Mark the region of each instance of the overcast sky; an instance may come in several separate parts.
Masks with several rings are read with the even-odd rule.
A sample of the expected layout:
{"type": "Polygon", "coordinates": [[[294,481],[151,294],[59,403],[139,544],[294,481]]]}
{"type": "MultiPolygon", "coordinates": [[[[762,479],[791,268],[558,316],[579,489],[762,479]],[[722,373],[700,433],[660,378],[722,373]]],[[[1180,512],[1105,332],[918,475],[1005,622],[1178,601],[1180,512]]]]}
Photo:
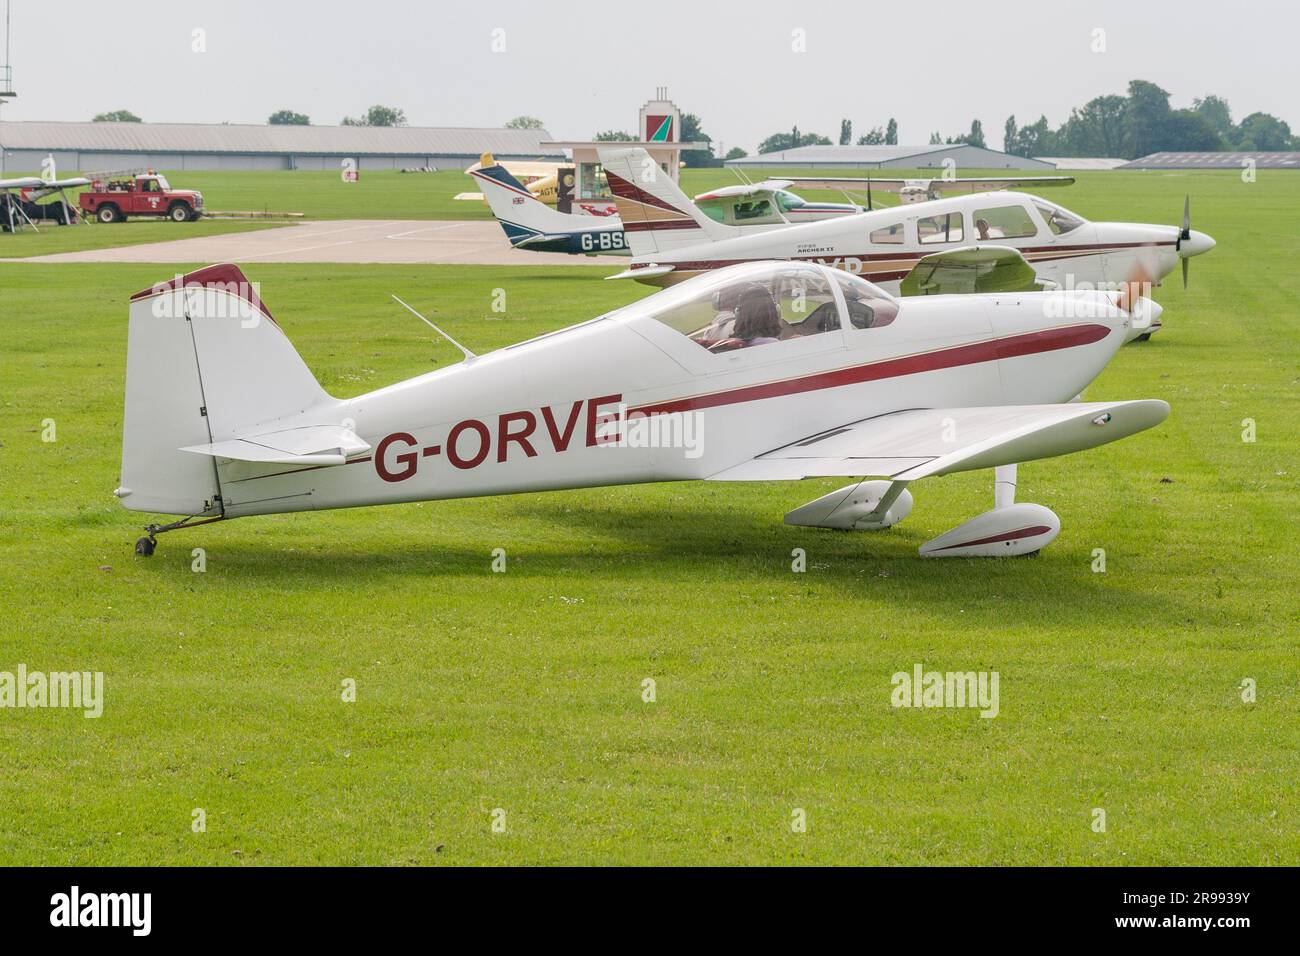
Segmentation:
{"type": "Polygon", "coordinates": [[[742,5],[670,0],[589,0],[582,2],[323,0],[313,3],[192,0],[116,5],[107,2],[11,0],[15,99],[0,109],[0,119],[86,120],[103,110],[128,109],[154,122],[260,122],[280,107],[307,113],[315,124],[332,124],[377,102],[403,108],[411,125],[493,127],[520,113],[539,116],[557,138],[588,138],[601,129],[635,130],[638,108],[662,84],[682,110],[697,113],[714,141],[752,151],[761,138],[793,125],[837,139],[841,116],[853,119],[855,136],[895,116],[903,144],[925,143],[932,131],[959,134],[978,116],[993,147],[1000,147],[1004,120],[1012,112],[1023,125],[1044,113],[1054,126],[1093,95],[1122,92],[1129,78],[1151,79],[1169,91],[1175,108],[1212,92],[1228,99],[1236,121],[1253,111],[1267,111],[1300,128],[1299,3],[1283,2],[990,0],[986,3],[752,0],[742,5]],[[191,51],[196,27],[206,33],[206,52],[191,51]],[[1105,52],[1093,52],[1097,30],[1104,30],[1105,52]]]}

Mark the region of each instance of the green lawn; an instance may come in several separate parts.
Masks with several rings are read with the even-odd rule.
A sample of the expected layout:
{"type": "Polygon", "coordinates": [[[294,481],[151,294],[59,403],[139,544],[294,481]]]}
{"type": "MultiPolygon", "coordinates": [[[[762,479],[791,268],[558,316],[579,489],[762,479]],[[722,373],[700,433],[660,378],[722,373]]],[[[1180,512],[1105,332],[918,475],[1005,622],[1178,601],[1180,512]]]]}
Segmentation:
{"type": "Polygon", "coordinates": [[[168,220],[139,219],[113,224],[91,223],[66,227],[41,224],[39,233],[29,228],[13,234],[0,233],[0,259],[22,258],[68,252],[110,248],[271,228],[278,225],[264,222],[202,219],[196,222],[174,223],[168,220]]]}
{"type": "MultiPolygon", "coordinates": [[[[988,473],[918,482],[913,515],[888,532],[842,534],[784,527],[782,513],[837,486],[837,482],[661,485],[256,518],[164,535],[153,560],[130,553],[144,519],[116,505],[127,298],[174,267],[10,264],[0,270],[0,592],[0,670],[103,670],[108,698],[98,721],[67,710],[0,710],[0,864],[532,863],[1295,864],[1300,860],[1298,621],[1297,421],[1300,177],[1263,174],[1256,185],[1210,173],[1127,175],[1062,201],[1091,216],[1174,222],[1190,190],[1195,224],[1220,242],[1193,265],[1191,290],[1159,289],[1167,328],[1150,343],[1124,348],[1088,397],[1164,397],[1174,410],[1162,427],[1092,452],[1023,466],[1019,499],[1049,505],[1062,517],[1062,536],[1035,560],[921,562],[918,544],[992,506],[988,473]],[[1001,714],[989,721],[968,710],[892,710],[890,676],[917,663],[938,670],[998,670],[1001,714]],[[791,573],[791,549],[807,549],[808,572],[791,573]],[[492,549],[506,549],[509,571],[490,572],[492,549]],[[206,548],[207,572],[191,572],[192,547],[206,548]],[[1242,679],[1257,681],[1258,702],[1241,702],[1242,679]],[[807,811],[807,833],[790,832],[793,809],[807,811]],[[357,681],[357,703],[339,700],[344,679],[357,681]],[[1092,573],[1093,549],[1106,549],[1107,573],[1092,573]],[[1107,811],[1106,833],[1092,832],[1093,808],[1107,811]],[[1255,419],[1259,440],[1242,443],[1244,418],[1255,419]],[[657,702],[642,703],[644,678],[657,681],[657,702]],[[206,811],[206,833],[191,832],[193,809],[206,811]],[[42,442],[43,419],[55,419],[58,441],[42,442]],[[493,809],[505,810],[506,832],[492,832],[493,809]]],[[[479,352],[585,318],[651,290],[602,280],[590,269],[257,265],[249,276],[328,390],[351,395],[456,360],[455,352],[387,298],[434,304],[447,332],[479,352]],[[493,288],[508,291],[508,317],[490,318],[493,288]]]]}

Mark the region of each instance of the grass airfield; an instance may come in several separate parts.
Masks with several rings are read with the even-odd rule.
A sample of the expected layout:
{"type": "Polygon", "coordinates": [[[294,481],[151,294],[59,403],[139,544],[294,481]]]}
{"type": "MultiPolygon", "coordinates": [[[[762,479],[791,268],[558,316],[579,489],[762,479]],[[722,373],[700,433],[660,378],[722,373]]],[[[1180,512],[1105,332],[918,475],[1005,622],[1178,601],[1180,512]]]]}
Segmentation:
{"type": "MultiPolygon", "coordinates": [[[[842,482],[657,485],[246,519],[164,535],[150,561],[130,553],[146,517],[116,505],[127,297],[175,267],[0,264],[0,582],[8,612],[0,621],[0,670],[103,670],[107,697],[99,720],[71,710],[0,710],[0,862],[11,864],[473,864],[492,863],[1295,864],[1300,858],[1297,486],[1297,409],[1300,177],[1263,172],[1253,185],[1223,173],[1097,174],[1050,196],[1089,217],[1175,222],[1190,191],[1193,226],[1216,237],[1219,248],[1192,263],[1191,286],[1157,289],[1167,327],[1148,344],[1125,347],[1087,394],[1091,398],[1164,397],[1174,410],[1163,426],[1091,452],[1022,466],[1018,499],[1049,505],[1062,519],[1061,537],[1036,559],[921,562],[916,546],[992,505],[991,474],[978,472],[916,483],[912,516],[883,534],[820,532],[783,526],[781,515],[842,482]],[[925,669],[999,671],[1001,713],[891,708],[892,673],[925,669]],[[792,548],[807,549],[807,572],[791,572],[792,548]],[[508,571],[491,573],[492,549],[505,548],[508,571]],[[206,572],[191,571],[192,547],[206,549],[206,572]],[[1243,678],[1257,682],[1256,703],[1241,701],[1243,678]],[[807,832],[790,831],[795,808],[806,811],[807,832]],[[656,680],[656,702],[642,702],[643,679],[656,680]],[[356,703],[340,700],[347,678],[357,681],[356,703]],[[55,419],[58,440],[42,442],[44,419],[55,419]],[[1242,442],[1244,418],[1256,421],[1257,441],[1242,442]],[[1092,571],[1095,548],[1106,549],[1106,573],[1092,571]],[[1093,832],[1094,808],[1106,810],[1106,832],[1093,832]],[[206,832],[190,827],[196,807],[206,813],[206,832]]],[[[600,269],[531,267],[522,252],[518,268],[249,265],[270,308],[329,392],[351,395],[456,361],[458,354],[389,300],[395,291],[478,352],[584,319],[652,291],[599,280],[600,269]],[[491,317],[491,289],[507,289],[507,317],[491,317]]]]}

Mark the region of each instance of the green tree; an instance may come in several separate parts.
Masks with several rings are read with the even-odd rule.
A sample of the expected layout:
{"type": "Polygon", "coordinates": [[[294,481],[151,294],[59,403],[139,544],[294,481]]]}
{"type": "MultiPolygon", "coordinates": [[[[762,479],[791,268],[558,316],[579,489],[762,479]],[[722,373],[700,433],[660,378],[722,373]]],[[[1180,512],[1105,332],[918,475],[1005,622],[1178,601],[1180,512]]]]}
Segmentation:
{"type": "Polygon", "coordinates": [[[310,125],[310,119],[306,114],[298,113],[287,109],[283,109],[272,113],[268,119],[268,125],[310,125]]]}
{"type": "Polygon", "coordinates": [[[886,145],[898,145],[898,128],[896,120],[891,117],[887,123],[884,141],[886,145]]]}
{"type": "Polygon", "coordinates": [[[743,158],[748,155],[746,151],[739,147],[734,147],[726,153],[725,159],[728,160],[743,158]]]}
{"type": "Polygon", "coordinates": [[[1226,100],[1215,95],[1207,95],[1207,97],[1194,99],[1192,109],[1203,117],[1218,134],[1228,143],[1235,141],[1236,135],[1229,106],[1226,100]]]}
{"type": "Polygon", "coordinates": [[[852,121],[849,119],[842,119],[839,140],[839,145],[849,145],[852,141],[852,121]]]}
{"type": "Polygon", "coordinates": [[[712,139],[703,129],[699,117],[691,113],[683,112],[681,116],[681,126],[679,138],[681,142],[706,142],[710,144],[708,149],[702,150],[683,150],[681,154],[681,160],[688,167],[703,167],[720,165],[720,161],[714,156],[712,146],[712,139]]]}
{"type": "Polygon", "coordinates": [[[929,142],[930,145],[939,145],[943,144],[943,138],[939,132],[935,131],[931,135],[929,142]]]}
{"type": "Polygon", "coordinates": [[[1193,110],[1174,110],[1166,120],[1163,144],[1164,149],[1180,151],[1218,151],[1224,149],[1225,143],[1206,117],[1193,110]]]}
{"type": "Polygon", "coordinates": [[[347,126],[378,127],[398,127],[408,125],[403,109],[379,105],[371,106],[364,116],[359,118],[345,117],[342,121],[342,125],[347,126]]]}
{"type": "Polygon", "coordinates": [[[93,122],[120,122],[141,123],[142,119],[131,111],[127,110],[116,110],[98,114],[93,117],[93,122]]]}
{"type": "Polygon", "coordinates": [[[1014,154],[1017,140],[1017,125],[1014,113],[1007,118],[1004,124],[1004,130],[1003,151],[1014,154]]]}
{"type": "Polygon", "coordinates": [[[1128,97],[1124,120],[1122,156],[1132,159],[1165,149],[1169,113],[1169,93],[1157,85],[1143,80],[1131,80],[1128,86],[1128,97]]]}
{"type": "Polygon", "coordinates": [[[1293,148],[1292,134],[1288,124],[1267,113],[1257,112],[1244,118],[1238,128],[1237,149],[1244,151],[1285,151],[1293,148]]]}
{"type": "Polygon", "coordinates": [[[636,137],[626,131],[618,130],[606,130],[595,134],[594,140],[601,142],[626,141],[635,141],[636,137]]]}
{"type": "Polygon", "coordinates": [[[860,136],[857,142],[858,145],[879,145],[885,143],[885,131],[880,127],[875,127],[867,133],[860,136]]]}
{"type": "Polygon", "coordinates": [[[1086,156],[1117,157],[1123,154],[1124,127],[1127,105],[1125,97],[1117,95],[1107,95],[1091,99],[1084,107],[1072,110],[1070,117],[1057,132],[1057,154],[1068,156],[1086,156]]]}
{"type": "Polygon", "coordinates": [[[1021,126],[1017,133],[1016,147],[1014,153],[1021,156],[1029,157],[1060,154],[1057,148],[1057,137],[1051,129],[1045,116],[1040,116],[1039,120],[1028,126],[1021,126]]]}
{"type": "Polygon", "coordinates": [[[530,130],[543,129],[544,125],[543,121],[535,117],[525,115],[521,115],[513,118],[504,124],[504,128],[509,129],[525,129],[530,130]]]}
{"type": "Polygon", "coordinates": [[[814,133],[801,134],[796,124],[789,133],[779,133],[773,134],[762,141],[758,148],[758,154],[777,152],[809,145],[831,145],[831,139],[814,133]]]}

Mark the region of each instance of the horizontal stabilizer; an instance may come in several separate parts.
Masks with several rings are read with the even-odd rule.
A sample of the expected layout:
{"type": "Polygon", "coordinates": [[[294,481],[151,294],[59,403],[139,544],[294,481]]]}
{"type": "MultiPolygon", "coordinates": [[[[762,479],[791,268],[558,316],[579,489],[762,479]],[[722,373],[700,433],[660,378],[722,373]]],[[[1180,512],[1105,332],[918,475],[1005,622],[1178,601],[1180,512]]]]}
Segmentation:
{"type": "Polygon", "coordinates": [[[1117,440],[1160,423],[1168,416],[1169,406],[1161,400],[902,410],[829,430],[774,450],[713,475],[710,480],[740,481],[793,480],[815,477],[886,477],[902,481],[1063,455],[1117,440]]]}
{"type": "Polygon", "coordinates": [[[337,425],[316,425],[288,429],[209,444],[187,446],[179,450],[216,457],[254,463],[271,463],[313,465],[343,465],[348,457],[369,451],[371,446],[360,438],[348,427],[337,425]]]}

